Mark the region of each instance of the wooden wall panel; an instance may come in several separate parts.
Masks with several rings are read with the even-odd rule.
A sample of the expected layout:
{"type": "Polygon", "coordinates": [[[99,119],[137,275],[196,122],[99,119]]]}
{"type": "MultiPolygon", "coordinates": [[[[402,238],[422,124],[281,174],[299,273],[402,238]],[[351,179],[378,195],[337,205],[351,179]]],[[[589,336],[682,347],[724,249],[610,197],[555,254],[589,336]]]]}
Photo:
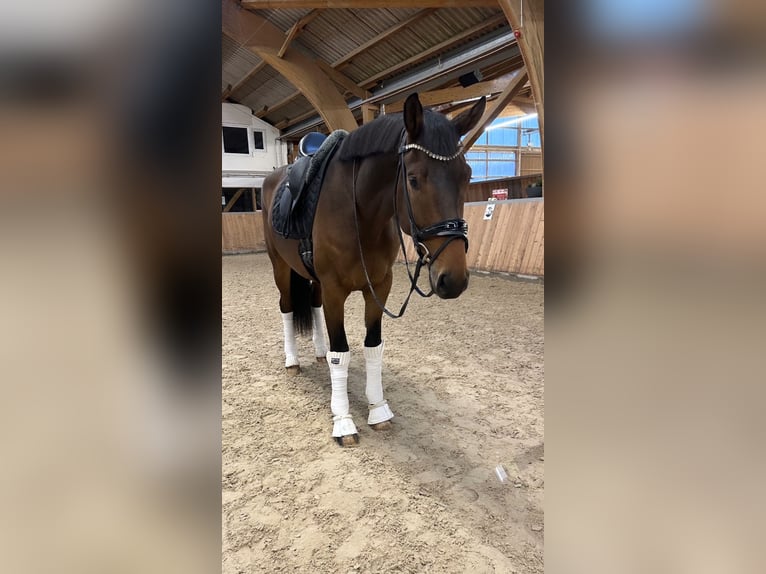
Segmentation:
{"type": "MultiPolygon", "coordinates": [[[[468,266],[472,269],[495,272],[504,272],[538,276],[544,276],[544,201],[540,199],[524,199],[497,202],[492,219],[485,221],[483,218],[487,202],[466,204],[464,216],[469,226],[469,239],[468,266]]],[[[415,259],[415,251],[411,240],[406,236],[405,241],[408,257],[411,261],[415,259]]]]}
{"type": "Polygon", "coordinates": [[[260,251],[266,250],[263,228],[263,216],[261,211],[251,212],[222,213],[222,250],[224,254],[260,251]]]}
{"type": "MultiPolygon", "coordinates": [[[[483,217],[488,202],[466,203],[464,216],[469,226],[469,236],[468,267],[473,269],[486,271],[516,273],[528,275],[544,276],[544,201],[540,199],[523,199],[496,202],[492,220],[485,221],[483,217]]],[[[248,252],[265,250],[262,213],[222,213],[222,250],[224,254],[248,252]]],[[[410,239],[405,237],[409,260],[414,260],[415,252],[410,239]]]]}
{"type": "Polygon", "coordinates": [[[521,176],[535,175],[536,177],[540,177],[543,169],[543,162],[541,153],[539,151],[535,152],[526,152],[522,151],[520,155],[520,172],[521,176]]]}

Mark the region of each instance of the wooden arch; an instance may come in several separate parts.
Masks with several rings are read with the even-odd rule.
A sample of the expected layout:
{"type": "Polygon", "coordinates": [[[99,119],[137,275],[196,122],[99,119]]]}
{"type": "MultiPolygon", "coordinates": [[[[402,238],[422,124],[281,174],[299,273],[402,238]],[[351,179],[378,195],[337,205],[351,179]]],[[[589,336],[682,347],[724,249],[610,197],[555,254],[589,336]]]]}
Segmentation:
{"type": "Polygon", "coordinates": [[[265,62],[281,74],[305,96],[321,116],[329,130],[344,129],[350,131],[357,127],[357,123],[344,98],[328,75],[321,71],[315,62],[295,49],[282,50],[286,35],[278,28],[265,19],[240,7],[235,0],[222,0],[222,16],[223,30],[234,40],[252,50],[265,62]]]}

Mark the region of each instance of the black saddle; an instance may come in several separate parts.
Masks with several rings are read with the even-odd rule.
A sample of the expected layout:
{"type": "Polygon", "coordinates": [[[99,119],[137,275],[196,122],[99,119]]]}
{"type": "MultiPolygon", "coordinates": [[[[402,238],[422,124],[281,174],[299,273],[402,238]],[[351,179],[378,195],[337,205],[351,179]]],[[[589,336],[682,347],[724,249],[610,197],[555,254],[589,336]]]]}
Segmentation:
{"type": "Polygon", "coordinates": [[[286,238],[301,240],[300,248],[301,256],[309,272],[314,275],[311,237],[315,212],[323,180],[328,166],[336,150],[348,132],[344,130],[338,130],[327,136],[317,133],[309,134],[302,139],[299,146],[301,156],[287,169],[287,176],[279,185],[275,194],[271,217],[272,227],[277,233],[286,238]]]}
{"type": "MultiPolygon", "coordinates": [[[[318,153],[328,136],[319,132],[310,132],[301,139],[299,143],[299,158],[288,168],[288,186],[292,200],[292,204],[288,208],[286,200],[283,209],[293,210],[297,204],[306,186],[314,176],[307,177],[313,161],[314,156],[318,153]]],[[[325,159],[320,157],[316,159],[318,164],[324,161],[329,164],[329,158],[325,159]]],[[[321,165],[315,165],[315,172],[317,167],[324,175],[324,170],[321,165]]]]}

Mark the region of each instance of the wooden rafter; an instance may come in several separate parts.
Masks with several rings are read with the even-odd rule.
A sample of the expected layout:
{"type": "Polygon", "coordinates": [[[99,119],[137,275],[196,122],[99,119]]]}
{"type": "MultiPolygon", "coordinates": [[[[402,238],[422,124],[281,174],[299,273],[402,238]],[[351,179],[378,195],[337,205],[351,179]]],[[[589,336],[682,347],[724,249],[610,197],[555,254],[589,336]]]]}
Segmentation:
{"type": "Polygon", "coordinates": [[[246,84],[246,83],[266,66],[266,62],[262,61],[253,67],[253,68],[246,76],[235,84],[232,88],[232,93],[236,92],[239,88],[246,84]]]}
{"type": "MultiPolygon", "coordinates": [[[[499,113],[498,117],[515,117],[535,113],[536,110],[534,105],[523,104],[519,104],[514,101],[506,105],[504,109],[499,113]]],[[[449,105],[437,110],[452,119],[473,105],[476,100],[462,103],[455,105],[449,105]]],[[[488,102],[496,100],[498,96],[496,95],[488,98],[488,102]]]]}
{"type": "Polygon", "coordinates": [[[313,109],[310,110],[300,115],[293,118],[287,118],[276,124],[274,127],[280,130],[284,129],[289,126],[300,122],[311,117],[316,115],[317,112],[313,109]]]}
{"type": "Polygon", "coordinates": [[[525,0],[523,7],[523,27],[521,19],[521,4],[513,0],[498,0],[498,4],[506,16],[508,21],[514,29],[521,29],[521,35],[518,41],[519,48],[524,59],[525,65],[529,73],[533,96],[537,107],[538,119],[541,130],[541,138],[544,146],[544,0],[525,0]]]}
{"type": "MultiPolygon", "coordinates": [[[[513,79],[514,75],[512,73],[490,81],[477,83],[467,87],[463,87],[459,86],[455,87],[429,91],[420,93],[419,98],[423,105],[431,106],[461,100],[470,99],[501,92],[509,82],[513,79]]],[[[396,113],[402,111],[404,104],[404,100],[386,104],[386,109],[387,113],[396,113]]]]}
{"type": "Polygon", "coordinates": [[[360,87],[367,88],[374,86],[378,80],[389,76],[411,65],[427,59],[488,28],[496,26],[501,23],[506,21],[504,14],[498,14],[444,41],[408,59],[398,63],[379,73],[365,80],[359,84],[360,87]]]}
{"type": "Polygon", "coordinates": [[[523,87],[528,78],[526,67],[516,71],[516,76],[508,84],[493,104],[485,112],[478,124],[467,134],[463,140],[463,145],[465,149],[469,149],[473,144],[482,134],[487,124],[491,123],[500,114],[523,87]]]}
{"type": "Polygon", "coordinates": [[[357,123],[346,102],[332,81],[317,67],[313,61],[298,50],[288,50],[281,59],[277,54],[284,42],[284,33],[265,18],[248,10],[243,10],[237,0],[222,0],[222,28],[234,41],[252,50],[287,80],[303,93],[331,130],[341,129],[352,130],[357,127],[357,123]]]}
{"type": "Polygon", "coordinates": [[[418,0],[414,1],[410,0],[243,0],[242,5],[251,9],[296,9],[319,8],[404,8],[419,7],[452,8],[497,7],[497,0],[418,0]]]}
{"type": "Polygon", "coordinates": [[[316,59],[316,63],[320,69],[324,72],[337,84],[341,86],[346,90],[361,99],[365,99],[369,97],[370,93],[360,87],[355,83],[351,79],[335,69],[329,64],[320,59],[316,59]]]}
{"type": "Polygon", "coordinates": [[[237,201],[242,195],[246,188],[241,188],[236,192],[223,208],[223,212],[229,212],[237,201]]]}
{"type": "Polygon", "coordinates": [[[230,96],[233,90],[231,84],[228,84],[226,88],[223,90],[221,99],[223,103],[230,96]]]}
{"type": "Polygon", "coordinates": [[[361,53],[378,44],[400,30],[409,26],[421,19],[433,13],[436,8],[427,8],[420,11],[379,34],[353,50],[349,52],[344,56],[331,64],[333,68],[340,68],[348,64],[355,57],[361,53]]]}
{"type": "Polygon", "coordinates": [[[362,123],[366,124],[372,121],[375,117],[375,111],[377,111],[377,106],[372,105],[368,104],[364,104],[361,106],[362,116],[362,123]]]}
{"type": "Polygon", "coordinates": [[[282,58],[290,44],[303,30],[307,25],[322,12],[318,9],[314,9],[294,23],[292,27],[287,31],[285,40],[278,52],[278,56],[282,58]]]}
{"type": "Polygon", "coordinates": [[[257,118],[261,118],[283,107],[299,97],[302,93],[298,90],[275,104],[273,106],[267,107],[255,114],[257,118]]]}

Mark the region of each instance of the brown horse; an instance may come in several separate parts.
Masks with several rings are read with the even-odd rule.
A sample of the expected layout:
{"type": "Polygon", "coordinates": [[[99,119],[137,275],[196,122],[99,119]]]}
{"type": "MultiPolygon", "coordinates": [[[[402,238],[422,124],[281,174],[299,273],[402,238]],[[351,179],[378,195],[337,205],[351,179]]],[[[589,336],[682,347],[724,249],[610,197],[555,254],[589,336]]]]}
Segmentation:
{"type": "Polygon", "coordinates": [[[393,414],[383,396],[381,377],[383,347],[381,324],[383,309],[392,285],[392,268],[402,241],[401,230],[414,239],[420,256],[415,275],[426,268],[432,292],[444,299],[457,298],[468,286],[469,273],[466,266],[467,228],[462,218],[465,193],[472,172],[463,157],[459,139],[482,118],[486,102],[484,98],[453,120],[422,107],[416,93],[407,98],[402,114],[383,115],[345,137],[326,171],[313,225],[314,279],[299,256],[298,241],[284,238],[274,231],[270,222],[275,192],[286,176],[286,166],[276,170],[263,183],[263,211],[266,243],[280,297],[284,331],[285,365],[289,374],[300,372],[294,332],[312,330],[317,360],[329,364],[332,388],[333,437],[343,446],[358,444],[358,432],[349,413],[347,382],[350,354],[344,326],[344,304],[351,291],[362,291],[365,302],[365,324],[366,394],[369,405],[368,423],[375,431],[389,428],[393,414]],[[324,337],[329,332],[329,351],[324,337]]]}

